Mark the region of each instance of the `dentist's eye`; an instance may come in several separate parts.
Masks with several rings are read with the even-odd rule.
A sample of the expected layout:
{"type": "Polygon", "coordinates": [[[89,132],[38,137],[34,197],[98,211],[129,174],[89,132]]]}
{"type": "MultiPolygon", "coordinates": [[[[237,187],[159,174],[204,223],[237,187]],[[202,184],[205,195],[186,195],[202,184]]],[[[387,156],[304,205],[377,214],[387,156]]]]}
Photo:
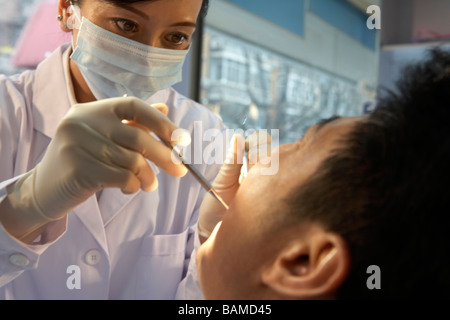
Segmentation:
{"type": "Polygon", "coordinates": [[[190,43],[189,42],[189,36],[183,33],[177,32],[176,33],[172,33],[166,36],[166,40],[169,41],[170,44],[174,46],[179,46],[190,43]]]}
{"type": "Polygon", "coordinates": [[[119,30],[120,31],[124,33],[134,33],[138,31],[138,25],[132,21],[124,19],[119,18],[115,18],[117,19],[114,19],[115,24],[119,30]]]}

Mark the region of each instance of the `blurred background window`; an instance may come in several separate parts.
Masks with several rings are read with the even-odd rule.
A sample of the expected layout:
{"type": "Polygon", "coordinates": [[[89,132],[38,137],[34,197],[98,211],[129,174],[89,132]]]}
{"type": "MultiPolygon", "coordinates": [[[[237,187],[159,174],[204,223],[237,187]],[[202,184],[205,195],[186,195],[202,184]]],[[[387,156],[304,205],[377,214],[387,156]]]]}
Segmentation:
{"type": "MultiPolygon", "coordinates": [[[[280,144],[296,141],[312,125],[320,120],[337,114],[345,116],[359,116],[370,110],[369,105],[373,104],[377,79],[379,55],[379,31],[366,28],[368,16],[363,7],[346,0],[214,0],[206,20],[202,38],[201,79],[199,101],[220,116],[228,127],[247,129],[279,129],[280,144]]],[[[371,1],[372,4],[380,5],[380,1],[371,1]]]]}
{"type": "Polygon", "coordinates": [[[359,115],[363,113],[362,105],[363,95],[358,91],[356,82],[333,74],[292,59],[283,56],[263,47],[256,46],[206,26],[204,36],[204,44],[200,102],[221,116],[224,121],[230,128],[255,129],[271,129],[284,128],[280,133],[280,143],[296,140],[304,133],[306,129],[322,118],[332,116],[336,114],[359,115]]]}
{"type": "Polygon", "coordinates": [[[0,0],[0,74],[11,75],[27,69],[33,69],[52,52],[60,45],[67,42],[71,39],[70,35],[61,31],[57,19],[57,0],[0,0]]]}

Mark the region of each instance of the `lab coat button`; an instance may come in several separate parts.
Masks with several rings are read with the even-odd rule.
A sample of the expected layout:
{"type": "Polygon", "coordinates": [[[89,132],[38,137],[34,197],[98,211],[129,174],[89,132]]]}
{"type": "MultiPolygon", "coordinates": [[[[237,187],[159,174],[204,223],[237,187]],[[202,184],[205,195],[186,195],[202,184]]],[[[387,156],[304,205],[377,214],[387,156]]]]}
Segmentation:
{"type": "Polygon", "coordinates": [[[29,265],[30,261],[26,256],[20,253],[18,253],[10,255],[9,260],[11,263],[17,266],[21,267],[25,267],[29,265]]]}
{"type": "Polygon", "coordinates": [[[90,250],[86,253],[85,258],[86,263],[93,266],[99,263],[101,259],[101,252],[95,249],[91,249],[93,250],[90,250]]]}

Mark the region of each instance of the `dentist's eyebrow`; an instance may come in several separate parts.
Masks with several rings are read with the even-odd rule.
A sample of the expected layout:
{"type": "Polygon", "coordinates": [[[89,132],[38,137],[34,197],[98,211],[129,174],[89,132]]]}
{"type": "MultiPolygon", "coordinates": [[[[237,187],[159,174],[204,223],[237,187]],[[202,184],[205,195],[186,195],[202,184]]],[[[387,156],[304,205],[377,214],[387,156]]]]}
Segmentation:
{"type": "MultiPolygon", "coordinates": [[[[103,0],[106,2],[113,4],[131,12],[137,15],[138,15],[144,19],[149,20],[150,18],[146,13],[131,6],[126,4],[120,3],[116,3],[116,1],[112,0],[103,0]]],[[[170,26],[174,27],[179,26],[183,26],[195,28],[198,26],[195,22],[187,21],[183,21],[181,22],[177,22],[170,26]]],[[[161,0],[148,0],[148,2],[152,2],[159,1],[161,0]]]]}
{"type": "Polygon", "coordinates": [[[133,7],[129,5],[120,3],[116,3],[115,1],[105,0],[105,1],[117,6],[124,9],[129,11],[141,17],[146,20],[149,20],[150,18],[146,13],[133,7]]]}
{"type": "Polygon", "coordinates": [[[183,22],[178,22],[171,25],[172,27],[179,26],[183,26],[195,28],[197,27],[197,24],[193,22],[187,21],[183,22]]]}

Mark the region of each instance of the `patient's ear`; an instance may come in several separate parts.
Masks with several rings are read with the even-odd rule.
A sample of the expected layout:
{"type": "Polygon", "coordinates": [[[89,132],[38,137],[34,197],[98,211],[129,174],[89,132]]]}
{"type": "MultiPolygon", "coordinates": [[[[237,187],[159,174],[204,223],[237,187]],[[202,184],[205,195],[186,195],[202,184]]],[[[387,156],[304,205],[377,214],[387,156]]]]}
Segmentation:
{"type": "Polygon", "coordinates": [[[263,271],[262,278],[263,283],[269,287],[278,294],[290,299],[320,299],[331,298],[336,291],[345,280],[347,276],[350,266],[350,258],[348,249],[346,243],[341,236],[331,232],[326,232],[322,229],[306,237],[300,237],[288,243],[269,267],[263,271]]]}

